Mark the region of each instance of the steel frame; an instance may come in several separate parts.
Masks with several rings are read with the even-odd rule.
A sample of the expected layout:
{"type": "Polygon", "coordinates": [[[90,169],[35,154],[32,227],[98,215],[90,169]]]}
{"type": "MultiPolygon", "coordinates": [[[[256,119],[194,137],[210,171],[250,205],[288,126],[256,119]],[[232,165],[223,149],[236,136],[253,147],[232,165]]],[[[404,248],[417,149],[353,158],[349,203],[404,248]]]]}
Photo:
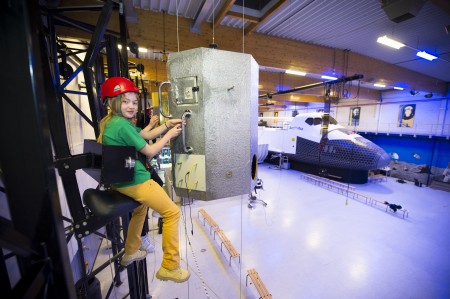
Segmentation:
{"type": "MultiPolygon", "coordinates": [[[[104,81],[104,69],[100,50],[106,45],[102,42],[113,9],[120,9],[122,5],[109,0],[101,7],[92,7],[93,11],[102,9],[96,27],[72,21],[59,14],[61,10],[47,10],[37,5],[35,1],[18,0],[2,2],[0,15],[3,23],[9,26],[2,26],[2,38],[7,46],[0,50],[6,62],[11,78],[7,81],[5,98],[0,102],[2,111],[17,111],[16,99],[20,100],[20,112],[27,116],[18,123],[14,113],[6,113],[1,119],[2,128],[11,127],[15,130],[2,130],[1,139],[7,141],[1,148],[0,163],[3,174],[4,187],[1,191],[6,193],[12,221],[0,219],[0,246],[13,252],[7,256],[2,256],[0,265],[2,294],[9,298],[38,297],[61,298],[75,298],[75,288],[66,244],[73,235],[77,241],[79,266],[83,273],[79,284],[83,290],[87,290],[87,281],[111,263],[115,265],[116,275],[108,293],[108,297],[114,285],[121,284],[117,260],[123,253],[123,245],[115,226],[108,226],[107,230],[113,244],[114,257],[90,273],[86,274],[81,239],[109,223],[118,220],[96,217],[83,206],[75,173],[77,169],[96,166],[99,157],[91,153],[72,156],[69,148],[63,113],[63,100],[65,100],[93,126],[96,136],[98,136],[98,123],[104,113],[97,94],[100,83],[104,81]],[[62,23],[92,32],[92,37],[81,65],[64,83],[60,84],[59,56],[55,25],[62,23]],[[70,100],[66,93],[75,93],[64,89],[81,71],[84,75],[92,119],[87,118],[70,100]],[[66,196],[72,219],[66,219],[62,216],[56,183],[55,168],[58,169],[66,196]],[[6,268],[6,260],[14,255],[17,259],[21,278],[15,287],[11,287],[6,268]],[[69,222],[69,227],[63,228],[63,220],[69,222]],[[46,16],[45,29],[41,17],[46,16]],[[18,60],[11,57],[22,57],[18,60]]],[[[118,56],[117,41],[113,33],[107,38],[108,67],[109,75],[129,77],[126,46],[118,56]]],[[[131,298],[144,298],[148,292],[148,285],[145,260],[127,267],[131,298]]],[[[121,9],[120,20],[120,40],[126,45],[126,30],[125,15],[121,9]]],[[[130,215],[121,216],[125,235],[130,215]]],[[[88,293],[81,291],[79,296],[86,297],[88,293]]]]}

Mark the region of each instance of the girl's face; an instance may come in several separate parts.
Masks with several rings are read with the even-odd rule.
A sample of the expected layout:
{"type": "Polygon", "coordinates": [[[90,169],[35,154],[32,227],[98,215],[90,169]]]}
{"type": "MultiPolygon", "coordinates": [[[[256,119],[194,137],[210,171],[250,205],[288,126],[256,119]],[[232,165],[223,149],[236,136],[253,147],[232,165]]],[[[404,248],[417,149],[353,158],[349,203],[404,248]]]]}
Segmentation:
{"type": "Polygon", "coordinates": [[[138,108],[138,98],[136,93],[125,93],[121,99],[121,112],[124,117],[130,119],[134,117],[137,112],[138,108]]]}

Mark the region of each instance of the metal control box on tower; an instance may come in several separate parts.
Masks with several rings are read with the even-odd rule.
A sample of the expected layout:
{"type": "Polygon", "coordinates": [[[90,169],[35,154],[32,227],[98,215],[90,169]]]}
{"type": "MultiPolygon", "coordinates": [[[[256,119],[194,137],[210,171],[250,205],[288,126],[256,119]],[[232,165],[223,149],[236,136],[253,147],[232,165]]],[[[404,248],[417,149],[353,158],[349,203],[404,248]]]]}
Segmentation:
{"type": "Polygon", "coordinates": [[[168,84],[169,96],[168,111],[162,111],[163,115],[187,120],[182,132],[172,143],[172,163],[173,185],[178,196],[187,197],[203,200],[212,200],[240,195],[249,194],[256,183],[257,167],[257,141],[258,83],[259,67],[252,55],[207,48],[199,48],[170,54],[167,63],[169,81],[162,83],[160,87],[168,84]]]}

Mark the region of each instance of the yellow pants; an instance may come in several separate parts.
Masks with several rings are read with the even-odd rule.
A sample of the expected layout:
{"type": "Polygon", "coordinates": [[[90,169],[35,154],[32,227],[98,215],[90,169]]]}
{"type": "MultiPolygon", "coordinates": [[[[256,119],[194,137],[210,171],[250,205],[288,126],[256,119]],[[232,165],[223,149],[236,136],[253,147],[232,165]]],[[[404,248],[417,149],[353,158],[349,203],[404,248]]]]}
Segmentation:
{"type": "Polygon", "coordinates": [[[125,248],[125,252],[130,255],[135,253],[139,249],[141,242],[141,234],[143,225],[147,211],[147,207],[158,212],[163,218],[162,243],[163,256],[162,265],[165,269],[173,270],[179,267],[180,258],[179,253],[179,233],[178,235],[180,213],[179,209],[175,203],[169,198],[167,194],[157,183],[150,179],[140,184],[116,189],[118,191],[134,199],[142,204],[134,210],[129,224],[125,248]]]}

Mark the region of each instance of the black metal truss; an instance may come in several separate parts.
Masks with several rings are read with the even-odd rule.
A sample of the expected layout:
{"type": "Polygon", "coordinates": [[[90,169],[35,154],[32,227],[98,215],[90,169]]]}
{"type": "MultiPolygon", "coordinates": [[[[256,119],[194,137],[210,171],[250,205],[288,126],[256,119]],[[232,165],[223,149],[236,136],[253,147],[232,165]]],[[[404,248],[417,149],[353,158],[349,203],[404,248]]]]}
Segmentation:
{"type": "MultiPolygon", "coordinates": [[[[9,280],[4,274],[1,278],[2,293],[14,298],[46,296],[50,298],[75,298],[75,289],[66,245],[72,236],[77,237],[80,270],[85,268],[81,239],[115,219],[95,216],[83,206],[75,173],[78,169],[97,166],[99,157],[93,154],[71,155],[67,140],[63,110],[63,100],[67,101],[94,129],[98,137],[98,123],[104,113],[97,95],[100,85],[104,80],[104,68],[100,50],[105,47],[112,56],[108,58],[108,75],[129,77],[126,47],[117,54],[117,37],[126,46],[126,25],[124,12],[120,14],[120,34],[105,30],[113,9],[117,9],[119,4],[109,0],[102,7],[96,27],[72,20],[59,14],[69,8],[51,10],[39,9],[34,1],[21,0],[1,2],[2,38],[6,46],[1,49],[2,57],[6,57],[6,67],[10,70],[5,99],[0,101],[2,110],[9,112],[1,119],[2,127],[12,130],[2,130],[0,137],[6,143],[1,148],[0,164],[2,169],[4,187],[15,229],[8,229],[4,222],[0,222],[0,245],[13,251],[12,255],[17,257],[19,270],[22,278],[15,288],[11,288],[9,280]],[[60,71],[58,62],[65,54],[61,54],[61,43],[55,34],[55,26],[61,24],[92,32],[92,38],[86,50],[86,57],[64,83],[60,84],[60,71]],[[88,118],[71,102],[66,93],[85,93],[64,89],[81,71],[84,75],[92,119],[88,118]],[[64,229],[56,184],[55,165],[59,172],[72,218],[69,226],[64,229]],[[15,118],[17,110],[25,116],[25,120],[15,118]],[[23,236],[24,242],[11,242],[17,236],[23,236]],[[46,28],[42,23],[42,16],[46,16],[44,21],[46,28]],[[104,43],[105,31],[109,34],[104,43]],[[12,57],[22,57],[18,61],[12,57]]],[[[145,261],[127,268],[131,298],[144,298],[148,291],[145,261]]],[[[113,243],[114,256],[111,260],[119,274],[117,259],[123,254],[123,243],[110,226],[108,235],[115,235],[113,243]]],[[[88,274],[83,271],[80,283],[82,289],[86,290],[87,280],[106,267],[106,263],[88,274]]],[[[120,285],[120,276],[116,275],[113,284],[120,285]]],[[[2,256],[1,268],[6,268],[4,260],[8,257],[2,256]]],[[[128,217],[122,217],[122,222],[128,224],[128,217]]],[[[75,53],[71,52],[72,57],[77,60],[75,53]]],[[[100,10],[97,5],[93,10],[100,10]]],[[[88,294],[81,292],[82,297],[88,294]]]]}
{"type": "MultiPolygon", "coordinates": [[[[0,121],[3,128],[0,134],[2,142],[0,160],[3,176],[3,180],[14,230],[9,232],[17,236],[20,235],[35,248],[36,253],[22,256],[19,250],[10,247],[13,235],[2,235],[3,246],[15,251],[21,279],[13,289],[9,286],[2,290],[2,295],[10,293],[9,298],[39,297],[58,298],[75,298],[75,293],[65,239],[52,156],[52,146],[50,138],[49,111],[49,102],[55,101],[56,95],[52,84],[47,56],[44,50],[46,47],[41,22],[36,1],[17,0],[19,1],[3,1],[0,5],[0,17],[2,25],[2,45],[0,52],[5,68],[9,71],[2,74],[4,96],[0,102],[0,106],[4,114],[0,121]],[[17,112],[22,116],[17,120],[17,112]]],[[[23,250],[27,249],[23,245],[17,245],[23,250]]],[[[3,222],[2,229],[7,229],[3,222]]]]}

